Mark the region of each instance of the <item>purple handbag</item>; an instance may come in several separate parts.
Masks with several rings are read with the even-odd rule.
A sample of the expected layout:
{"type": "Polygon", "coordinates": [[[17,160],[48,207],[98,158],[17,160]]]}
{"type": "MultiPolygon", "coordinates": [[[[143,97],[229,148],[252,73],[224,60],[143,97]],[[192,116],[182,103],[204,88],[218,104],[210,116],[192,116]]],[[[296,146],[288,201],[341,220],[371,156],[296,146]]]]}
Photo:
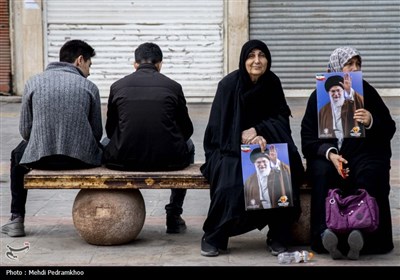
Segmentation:
{"type": "Polygon", "coordinates": [[[370,196],[365,189],[358,189],[356,194],[343,197],[340,189],[330,189],[326,201],[326,223],[328,228],[339,233],[346,233],[352,230],[357,229],[368,232],[373,232],[378,228],[379,222],[379,209],[375,198],[370,196]]]}

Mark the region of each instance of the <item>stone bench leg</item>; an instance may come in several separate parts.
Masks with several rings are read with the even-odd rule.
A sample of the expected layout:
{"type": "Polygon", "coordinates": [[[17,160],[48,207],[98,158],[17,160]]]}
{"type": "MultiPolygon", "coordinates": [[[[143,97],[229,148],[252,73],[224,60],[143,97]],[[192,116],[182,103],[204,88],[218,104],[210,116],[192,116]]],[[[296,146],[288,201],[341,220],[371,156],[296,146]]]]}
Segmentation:
{"type": "Polygon", "coordinates": [[[302,245],[306,245],[310,244],[310,217],[311,195],[311,190],[307,189],[308,190],[302,190],[301,194],[300,195],[300,200],[302,212],[300,217],[298,221],[293,225],[292,230],[292,235],[294,239],[295,244],[302,245]]]}
{"type": "Polygon", "coordinates": [[[110,190],[82,189],[77,195],[74,202],[72,211],[74,224],[81,237],[90,244],[97,245],[115,245],[127,243],[133,241],[138,235],[143,227],[146,214],[144,199],[139,189],[119,190],[110,190]]]}

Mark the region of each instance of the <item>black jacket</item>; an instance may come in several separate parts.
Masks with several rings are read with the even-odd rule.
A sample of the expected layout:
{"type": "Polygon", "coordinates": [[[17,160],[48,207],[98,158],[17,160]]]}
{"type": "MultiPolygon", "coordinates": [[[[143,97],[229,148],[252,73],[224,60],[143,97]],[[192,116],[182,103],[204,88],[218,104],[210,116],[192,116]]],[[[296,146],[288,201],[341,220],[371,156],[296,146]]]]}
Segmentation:
{"type": "Polygon", "coordinates": [[[115,82],[111,87],[108,105],[106,128],[107,137],[110,138],[110,143],[105,147],[104,160],[108,168],[134,170],[169,170],[180,169],[190,164],[190,157],[186,142],[191,136],[193,132],[193,125],[190,119],[181,85],[160,73],[153,64],[141,64],[137,71],[115,82]]]}

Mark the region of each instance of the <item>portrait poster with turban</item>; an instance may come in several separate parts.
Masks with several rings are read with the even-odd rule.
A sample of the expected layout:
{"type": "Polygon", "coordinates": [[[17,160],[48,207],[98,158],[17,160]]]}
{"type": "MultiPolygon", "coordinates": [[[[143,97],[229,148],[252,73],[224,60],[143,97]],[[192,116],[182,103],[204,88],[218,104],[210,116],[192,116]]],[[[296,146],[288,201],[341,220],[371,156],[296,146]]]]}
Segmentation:
{"type": "Polygon", "coordinates": [[[363,123],[354,120],[354,112],[364,107],[364,101],[362,75],[361,71],[347,73],[341,72],[335,72],[316,74],[316,81],[318,120],[319,139],[336,138],[340,140],[344,138],[358,138],[365,137],[365,128],[363,123]]]}
{"type": "Polygon", "coordinates": [[[241,154],[242,170],[244,189],[245,206],[246,210],[255,210],[288,207],[293,207],[293,202],[292,187],[288,147],[286,143],[267,144],[266,150],[262,151],[259,144],[249,145],[241,145],[241,154]]]}

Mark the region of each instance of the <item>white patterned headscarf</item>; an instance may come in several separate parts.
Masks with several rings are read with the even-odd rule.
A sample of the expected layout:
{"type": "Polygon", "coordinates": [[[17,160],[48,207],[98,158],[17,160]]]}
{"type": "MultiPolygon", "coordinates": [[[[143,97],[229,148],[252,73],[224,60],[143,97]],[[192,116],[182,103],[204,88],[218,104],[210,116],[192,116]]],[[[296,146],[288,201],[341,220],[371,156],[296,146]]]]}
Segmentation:
{"type": "Polygon", "coordinates": [[[330,57],[328,68],[331,72],[341,72],[344,66],[349,60],[355,56],[359,56],[360,57],[360,61],[361,63],[361,58],[360,54],[357,49],[356,49],[352,47],[339,47],[333,51],[330,57]]]}

